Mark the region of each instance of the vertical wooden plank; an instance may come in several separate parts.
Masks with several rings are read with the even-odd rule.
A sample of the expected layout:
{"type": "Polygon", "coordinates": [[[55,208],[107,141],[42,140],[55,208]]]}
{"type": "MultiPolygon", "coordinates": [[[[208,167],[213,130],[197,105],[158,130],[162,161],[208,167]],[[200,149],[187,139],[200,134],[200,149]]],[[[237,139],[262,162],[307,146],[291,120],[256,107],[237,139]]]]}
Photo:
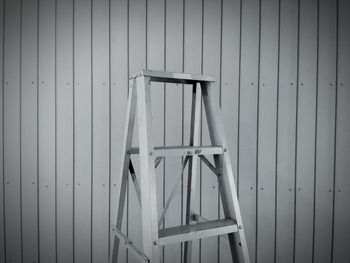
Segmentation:
{"type": "Polygon", "coordinates": [[[277,83],[278,61],[279,0],[261,0],[260,59],[259,80],[259,105],[258,128],[258,171],[257,194],[257,249],[257,262],[274,262],[275,224],[275,211],[276,157],[276,127],[277,105],[277,83]]]}
{"type": "Polygon", "coordinates": [[[277,172],[276,223],[276,239],[275,243],[276,249],[276,262],[293,262],[294,218],[294,200],[295,166],[295,135],[296,113],[296,92],[297,70],[297,53],[298,39],[297,35],[298,23],[298,2],[291,0],[281,0],[280,5],[280,35],[279,58],[278,95],[278,119],[277,142],[277,172]]]}
{"type": "MultiPolygon", "coordinates": [[[[129,18],[128,22],[129,28],[129,72],[130,74],[141,70],[146,67],[146,1],[130,0],[129,3],[129,18]]],[[[129,237],[137,247],[142,248],[141,210],[132,181],[130,179],[128,205],[129,209],[128,220],[128,231],[129,237]]],[[[133,145],[138,145],[138,138],[137,134],[138,126],[136,121],[135,126],[133,145]]],[[[128,263],[139,262],[139,260],[131,253],[128,253],[128,263]]],[[[139,166],[135,165],[136,173],[139,177],[139,166]]],[[[135,164],[139,164],[139,159],[137,156],[133,163],[135,164]]]]}
{"type": "Polygon", "coordinates": [[[22,182],[22,234],[23,256],[23,262],[38,262],[38,209],[37,204],[38,200],[37,189],[38,180],[37,176],[38,172],[37,161],[37,112],[37,53],[38,1],[36,0],[22,2],[22,23],[21,72],[21,81],[22,85],[21,94],[21,156],[22,182]]]}
{"type": "MultiPolygon", "coordinates": [[[[216,77],[215,88],[215,92],[216,98],[220,100],[221,79],[220,65],[221,45],[221,1],[207,0],[203,2],[204,6],[203,17],[203,74],[212,75],[216,77]]],[[[201,214],[206,218],[211,220],[219,218],[219,203],[217,178],[207,166],[202,163],[201,168],[202,183],[201,188],[202,195],[201,200],[201,214]]],[[[218,262],[218,237],[212,237],[201,240],[201,262],[218,262]]],[[[202,145],[210,145],[210,140],[207,121],[204,111],[203,110],[202,125],[202,145]]]]}
{"type": "Polygon", "coordinates": [[[109,179],[110,173],[109,166],[110,162],[109,157],[109,141],[110,131],[109,122],[110,118],[109,97],[110,90],[109,75],[109,4],[108,0],[101,1],[95,0],[92,4],[92,50],[93,98],[92,114],[93,128],[93,172],[92,225],[92,262],[107,262],[109,253],[109,179]]]}
{"type": "Polygon", "coordinates": [[[240,204],[242,211],[242,216],[245,227],[245,232],[251,261],[255,262],[256,242],[256,177],[257,169],[256,165],[257,157],[257,110],[258,80],[259,35],[259,0],[244,0],[242,3],[242,29],[241,63],[240,102],[239,145],[239,159],[238,180],[240,204]]]}
{"type": "MultiPolygon", "coordinates": [[[[165,23],[165,0],[147,0],[147,69],[164,70],[165,54],[164,56],[165,48],[164,44],[165,37],[164,33],[165,23]]],[[[159,83],[153,82],[151,89],[152,111],[153,140],[154,144],[159,146],[164,144],[164,107],[165,103],[164,96],[164,91],[165,87],[164,83],[159,83]]],[[[164,162],[162,161],[156,169],[156,173],[157,205],[159,213],[162,211],[166,196],[164,196],[164,162]]],[[[169,210],[169,215],[173,212],[169,210]]],[[[161,252],[161,257],[164,255],[161,252]]]]}
{"type": "MultiPolygon", "coordinates": [[[[201,74],[202,70],[202,10],[202,0],[186,0],[184,4],[184,12],[183,16],[184,20],[184,59],[183,64],[185,73],[192,73],[201,74]]],[[[183,91],[183,145],[189,145],[190,139],[191,115],[192,91],[191,85],[185,85],[183,91]]],[[[200,186],[201,180],[199,172],[199,163],[198,161],[196,193],[194,195],[196,206],[191,209],[200,214],[200,186]]],[[[194,240],[192,243],[192,262],[195,263],[200,262],[200,251],[199,247],[200,241],[194,240]]],[[[183,180],[183,213],[184,217],[183,222],[185,222],[186,209],[185,205],[186,201],[187,181],[188,169],[185,169],[183,180]]]]}
{"type": "Polygon", "coordinates": [[[92,216],[91,212],[92,192],[92,91],[91,38],[91,3],[84,0],[74,0],[74,7],[74,90],[74,158],[75,162],[74,169],[75,180],[74,189],[74,261],[78,263],[91,262],[92,245],[91,236],[91,224],[92,216]]]}
{"type": "Polygon", "coordinates": [[[4,177],[5,187],[4,192],[5,206],[6,260],[20,262],[21,260],[21,204],[21,181],[20,158],[20,64],[20,24],[21,6],[20,1],[6,1],[5,6],[5,20],[4,43],[4,95],[4,125],[4,177]]]}
{"type": "MultiPolygon", "coordinates": [[[[166,1],[166,28],[165,43],[166,47],[165,60],[165,66],[167,71],[183,72],[183,0],[177,0],[175,1],[166,1]]],[[[166,84],[165,97],[165,145],[182,145],[182,86],[175,84],[166,84]]],[[[167,199],[176,181],[176,177],[177,171],[181,171],[181,158],[177,157],[170,157],[165,160],[165,170],[164,187],[165,199],[167,199]]],[[[181,225],[182,221],[181,211],[181,192],[179,187],[170,204],[168,212],[165,217],[165,227],[169,227],[181,225]]],[[[164,262],[181,262],[181,243],[177,243],[168,245],[164,248],[164,262]]]]}
{"type": "MultiPolygon", "coordinates": [[[[120,1],[118,0],[112,0],[110,3],[110,60],[111,100],[111,113],[110,117],[111,133],[111,139],[110,143],[111,151],[111,161],[110,165],[111,169],[110,202],[110,224],[114,223],[115,215],[117,209],[119,196],[118,187],[121,182],[120,168],[122,164],[122,139],[124,136],[124,122],[126,111],[126,105],[128,89],[128,37],[128,16],[127,12],[128,5],[127,0],[120,1]]],[[[119,256],[118,260],[121,262],[126,262],[126,250],[123,245],[119,249],[119,256]]],[[[124,233],[127,233],[127,205],[125,205],[124,212],[124,217],[122,225],[122,229],[124,233]]],[[[111,235],[110,240],[111,242],[115,236],[111,235]]],[[[112,249],[113,244],[111,243],[110,249],[112,249]]]]}
{"type": "MultiPolygon", "coordinates": [[[[238,153],[237,149],[238,145],[238,122],[239,104],[238,100],[239,90],[239,79],[240,37],[240,21],[241,17],[240,8],[240,1],[227,0],[223,0],[222,5],[222,38],[221,61],[221,108],[223,116],[225,129],[227,137],[228,149],[230,153],[231,160],[235,182],[237,188],[237,161],[238,153]]],[[[229,242],[219,239],[219,262],[232,262],[231,252],[230,251],[229,242]]],[[[224,219],[224,213],[221,203],[220,208],[220,216],[224,219]]],[[[243,220],[244,228],[246,223],[243,220]]]]}
{"type": "Polygon", "coordinates": [[[5,262],[5,240],[4,217],[4,170],[3,155],[4,151],[3,130],[3,110],[4,100],[3,93],[4,89],[3,72],[3,58],[4,30],[4,0],[0,0],[0,20],[2,24],[0,27],[0,84],[1,82],[0,100],[0,145],[0,189],[2,189],[2,193],[0,195],[0,260],[5,262]]]}
{"type": "Polygon", "coordinates": [[[317,0],[311,1],[301,1],[299,9],[299,68],[297,116],[297,139],[296,172],[296,182],[295,227],[295,262],[308,262],[312,261],[313,239],[313,222],[314,190],[315,131],[316,89],[317,57],[317,0]]]}
{"type": "Polygon", "coordinates": [[[56,69],[55,58],[55,26],[56,22],[55,1],[52,0],[48,1],[39,1],[39,55],[39,71],[38,118],[39,168],[39,240],[39,257],[41,262],[54,262],[56,259],[56,185],[56,129],[56,80],[55,73],[56,69]]]}
{"type": "Polygon", "coordinates": [[[336,25],[337,19],[336,14],[336,1],[320,0],[319,3],[318,26],[319,30],[318,43],[318,72],[317,113],[316,148],[316,155],[315,200],[315,210],[313,260],[315,262],[331,262],[332,248],[332,227],[333,203],[334,156],[335,116],[336,75],[336,25]]]}
{"type": "Polygon", "coordinates": [[[349,72],[350,60],[350,39],[349,26],[350,20],[348,15],[350,11],[350,1],[339,0],[338,6],[338,70],[337,74],[338,82],[337,107],[336,155],[335,182],[336,189],[334,207],[334,226],[333,249],[333,262],[348,262],[350,259],[349,255],[350,229],[348,222],[350,221],[350,210],[348,209],[348,203],[350,199],[350,179],[349,175],[350,165],[349,161],[350,151],[350,143],[349,134],[350,126],[349,115],[350,107],[349,103],[350,97],[350,76],[349,72]]]}
{"type": "Polygon", "coordinates": [[[71,0],[57,1],[57,24],[56,54],[57,90],[56,94],[57,108],[57,188],[57,262],[73,262],[73,236],[74,232],[73,225],[73,152],[73,98],[73,91],[74,87],[73,78],[73,1],[71,0]]]}

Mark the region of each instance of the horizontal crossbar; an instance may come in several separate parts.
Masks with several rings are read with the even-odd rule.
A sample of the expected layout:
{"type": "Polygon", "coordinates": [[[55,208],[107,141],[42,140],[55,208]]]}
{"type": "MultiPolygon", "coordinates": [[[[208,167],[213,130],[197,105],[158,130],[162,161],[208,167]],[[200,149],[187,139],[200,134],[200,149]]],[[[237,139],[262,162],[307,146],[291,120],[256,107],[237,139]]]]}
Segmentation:
{"type": "Polygon", "coordinates": [[[187,225],[162,229],[159,230],[159,239],[156,243],[161,246],[164,245],[180,242],[215,236],[236,232],[238,231],[237,225],[235,223],[232,219],[221,219],[217,220],[198,223],[191,225],[187,225]]]}
{"type": "MultiPolygon", "coordinates": [[[[190,146],[167,146],[163,147],[154,147],[154,152],[150,153],[151,155],[160,156],[178,156],[197,155],[208,155],[219,154],[223,154],[223,148],[220,146],[194,146],[196,147],[190,146]]],[[[137,147],[133,147],[127,152],[130,154],[139,154],[139,148],[137,147]]]]}
{"type": "Polygon", "coordinates": [[[172,72],[168,72],[153,70],[147,70],[145,69],[131,75],[130,78],[135,78],[141,76],[145,76],[150,78],[150,81],[156,82],[175,83],[187,84],[191,84],[199,82],[215,82],[216,78],[213,76],[209,76],[194,74],[180,73],[172,72]]]}

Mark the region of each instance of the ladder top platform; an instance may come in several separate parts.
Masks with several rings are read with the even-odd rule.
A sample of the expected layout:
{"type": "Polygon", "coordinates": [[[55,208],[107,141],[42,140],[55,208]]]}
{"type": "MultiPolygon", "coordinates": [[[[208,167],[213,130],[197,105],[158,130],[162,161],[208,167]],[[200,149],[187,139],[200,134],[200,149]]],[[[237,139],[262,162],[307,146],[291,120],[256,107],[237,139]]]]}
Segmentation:
{"type": "Polygon", "coordinates": [[[142,76],[150,77],[150,80],[154,82],[167,82],[171,83],[192,84],[198,82],[215,82],[216,80],[217,79],[213,76],[194,74],[181,73],[171,72],[152,70],[145,69],[135,73],[131,74],[130,79],[142,76]]]}

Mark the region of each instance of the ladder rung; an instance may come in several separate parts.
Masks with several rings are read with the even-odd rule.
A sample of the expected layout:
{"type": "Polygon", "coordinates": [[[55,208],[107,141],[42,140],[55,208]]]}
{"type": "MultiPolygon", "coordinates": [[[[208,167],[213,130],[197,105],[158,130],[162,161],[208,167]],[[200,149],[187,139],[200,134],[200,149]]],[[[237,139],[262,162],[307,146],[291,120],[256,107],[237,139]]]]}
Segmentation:
{"type": "MultiPolygon", "coordinates": [[[[157,156],[178,156],[197,155],[206,155],[219,154],[223,154],[223,148],[220,146],[170,146],[167,146],[163,147],[154,147],[154,155],[157,156]]],[[[139,148],[137,147],[133,147],[127,152],[130,154],[139,154],[139,148]]]]}
{"type": "Polygon", "coordinates": [[[191,225],[187,225],[162,229],[159,230],[159,239],[156,245],[163,245],[180,242],[197,239],[226,234],[230,233],[237,232],[238,228],[234,221],[231,219],[221,219],[219,220],[209,221],[195,224],[191,225]]]}

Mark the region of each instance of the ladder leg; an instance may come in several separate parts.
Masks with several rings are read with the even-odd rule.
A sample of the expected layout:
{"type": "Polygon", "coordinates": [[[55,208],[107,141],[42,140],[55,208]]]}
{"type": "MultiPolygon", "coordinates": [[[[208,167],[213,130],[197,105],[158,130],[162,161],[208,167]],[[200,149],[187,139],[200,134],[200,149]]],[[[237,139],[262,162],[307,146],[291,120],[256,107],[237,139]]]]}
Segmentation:
{"type": "Polygon", "coordinates": [[[157,210],[156,191],[155,164],[154,148],[152,140],[152,121],[150,85],[148,77],[140,76],[136,78],[137,96],[138,119],[139,129],[139,144],[140,169],[142,213],[143,248],[144,254],[149,258],[151,263],[160,263],[160,248],[156,244],[158,237],[158,217],[157,210]]]}
{"type": "Polygon", "coordinates": [[[213,85],[210,81],[203,84],[202,92],[204,105],[206,113],[211,141],[215,145],[222,145],[224,149],[224,154],[214,156],[216,167],[221,168],[218,176],[219,188],[222,199],[223,207],[226,218],[231,218],[236,220],[238,227],[238,232],[229,234],[229,240],[232,257],[234,262],[243,262],[248,263],[250,262],[244,230],[236,190],[231,162],[227,146],[227,141],[224,130],[222,114],[216,99],[213,85]]]}
{"type": "MultiPolygon", "coordinates": [[[[128,185],[128,177],[130,156],[127,152],[131,147],[133,132],[135,115],[136,105],[136,90],[134,86],[133,80],[130,80],[129,85],[129,93],[128,97],[126,115],[124,135],[123,146],[122,150],[123,154],[122,159],[123,160],[121,173],[121,181],[119,193],[119,201],[118,208],[114,222],[115,225],[112,226],[112,230],[118,229],[121,230],[125,201],[127,185],[128,185]]],[[[116,263],[118,258],[119,246],[119,239],[114,232],[111,232],[115,235],[113,239],[113,247],[111,251],[110,259],[110,263],[116,263]]]]}
{"type": "MultiPolygon", "coordinates": [[[[201,95],[201,91],[200,87],[196,84],[194,84],[193,87],[192,102],[191,117],[190,146],[199,146],[200,121],[200,117],[201,95]]],[[[191,210],[194,207],[196,182],[197,170],[198,157],[199,156],[195,155],[190,158],[189,162],[188,177],[187,189],[186,210],[186,224],[190,224],[191,214],[191,210]]],[[[190,263],[192,259],[192,241],[187,241],[184,245],[184,263],[190,263]]]]}

